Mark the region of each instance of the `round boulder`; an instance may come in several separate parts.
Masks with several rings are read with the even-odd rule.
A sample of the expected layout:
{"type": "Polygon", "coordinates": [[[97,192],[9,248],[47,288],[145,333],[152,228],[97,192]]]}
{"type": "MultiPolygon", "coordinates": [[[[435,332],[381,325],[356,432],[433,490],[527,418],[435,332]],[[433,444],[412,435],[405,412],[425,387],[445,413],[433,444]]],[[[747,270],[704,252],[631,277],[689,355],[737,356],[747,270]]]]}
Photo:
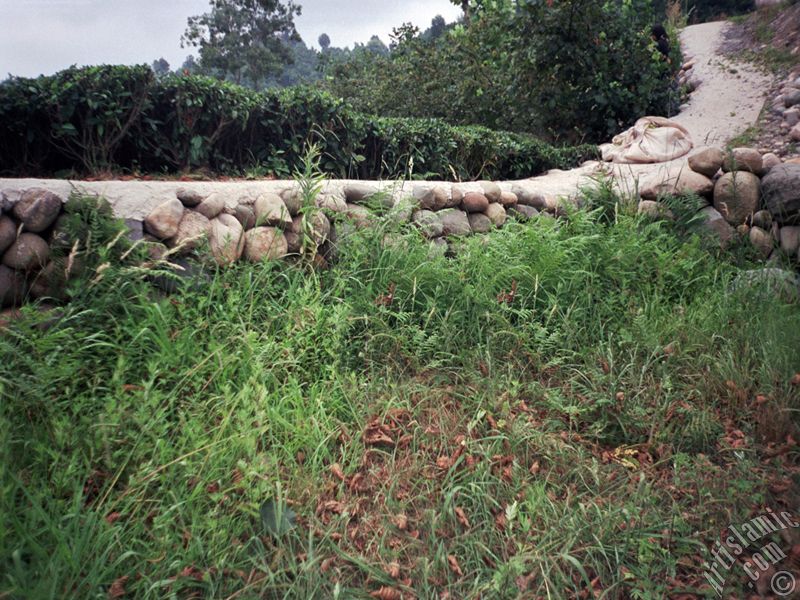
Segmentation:
{"type": "Polygon", "coordinates": [[[539,210],[531,206],[523,204],[518,204],[508,209],[508,213],[521,221],[526,221],[540,215],[539,210]]]}
{"type": "Polygon", "coordinates": [[[3,256],[3,264],[11,268],[22,271],[28,271],[38,269],[42,267],[47,263],[50,251],[47,243],[44,239],[37,235],[32,233],[22,233],[7,250],[3,256]]]}
{"type": "Polygon", "coordinates": [[[467,214],[466,212],[455,209],[448,209],[441,211],[438,215],[442,222],[443,226],[443,234],[446,236],[459,236],[470,235],[472,232],[467,214]]]}
{"type": "Polygon", "coordinates": [[[436,213],[428,210],[420,210],[413,215],[412,220],[424,236],[430,239],[436,238],[442,236],[444,231],[443,223],[436,213]]]}
{"type": "Polygon", "coordinates": [[[4,265],[0,265],[0,308],[4,308],[21,304],[25,294],[25,279],[20,272],[8,267],[4,265]]]}
{"type": "Polygon", "coordinates": [[[749,238],[751,243],[754,247],[765,260],[772,252],[774,245],[774,241],[771,234],[759,227],[752,227],[749,232],[749,238]]]}
{"type": "Polygon", "coordinates": [[[225,199],[223,195],[219,193],[213,193],[207,197],[199,204],[194,209],[209,220],[216,217],[221,213],[222,213],[225,207],[225,199]]]}
{"type": "Polygon", "coordinates": [[[438,186],[434,187],[422,186],[418,185],[413,188],[413,196],[420,208],[430,211],[438,211],[447,207],[450,203],[450,196],[444,188],[438,186]]]}
{"type": "Polygon", "coordinates": [[[763,159],[761,154],[758,150],[751,148],[734,148],[726,158],[722,167],[725,172],[740,171],[746,171],[752,173],[760,173],[763,168],[763,159]]]}
{"type": "Polygon", "coordinates": [[[501,203],[491,203],[486,211],[486,215],[495,227],[502,227],[505,223],[507,219],[507,214],[506,210],[501,203]]]}
{"type": "Polygon", "coordinates": [[[263,193],[256,199],[254,208],[257,226],[277,226],[284,228],[291,227],[292,218],[288,208],[281,197],[277,194],[271,193],[263,193]]]}
{"type": "Polygon", "coordinates": [[[378,194],[378,189],[372,185],[361,183],[350,183],[345,185],[344,192],[346,202],[355,204],[362,203],[369,200],[374,195],[378,194]]]}
{"type": "Polygon", "coordinates": [[[541,193],[526,189],[520,186],[514,186],[513,193],[517,195],[518,204],[523,205],[530,206],[540,211],[546,208],[546,197],[541,193]]]}
{"type": "Polygon", "coordinates": [[[180,200],[176,197],[163,203],[155,208],[144,220],[146,231],[158,239],[163,240],[173,238],[177,233],[179,225],[183,217],[184,206],[180,200]]]}
{"type": "Polygon", "coordinates": [[[467,192],[463,197],[461,206],[466,212],[473,213],[481,213],[486,211],[490,203],[488,199],[485,195],[478,192],[467,192]]]}
{"type": "Polygon", "coordinates": [[[62,205],[61,199],[53,193],[36,187],[23,193],[19,201],[14,206],[12,210],[13,215],[23,224],[25,231],[36,233],[43,232],[53,224],[61,211],[62,205]]]}
{"type": "Polygon", "coordinates": [[[741,171],[724,174],[717,182],[714,188],[714,208],[732,225],[736,226],[744,223],[753,214],[759,210],[761,192],[759,178],[751,172],[741,171]]]}
{"type": "Polygon", "coordinates": [[[198,191],[184,188],[179,188],[176,193],[176,196],[182,203],[185,207],[194,207],[200,204],[204,198],[198,191]]]}
{"type": "Polygon", "coordinates": [[[710,178],[714,177],[723,165],[724,159],[723,151],[719,148],[715,147],[709,147],[697,151],[691,154],[688,159],[688,163],[691,170],[710,178]]]}
{"type": "Polygon", "coordinates": [[[469,223],[471,228],[474,233],[489,233],[492,229],[492,222],[486,214],[482,213],[470,213],[468,216],[469,223]]]}
{"type": "Polygon", "coordinates": [[[285,237],[281,231],[272,227],[257,227],[245,233],[245,240],[244,257],[251,262],[260,262],[265,259],[270,260],[278,259],[284,257],[289,252],[288,243],[285,237]]]}
{"type": "Polygon", "coordinates": [[[256,226],[256,218],[254,210],[251,206],[243,204],[238,204],[234,211],[234,215],[246,231],[256,226]]]}
{"type": "Polygon", "coordinates": [[[793,256],[797,255],[800,248],[800,226],[785,226],[781,228],[779,233],[781,249],[788,255],[793,256]]]}
{"type": "Polygon", "coordinates": [[[508,208],[517,204],[518,202],[518,198],[516,194],[512,192],[502,192],[500,199],[500,203],[503,207],[508,208]]]}
{"type": "Polygon", "coordinates": [[[502,191],[499,185],[493,182],[489,181],[480,181],[479,184],[484,194],[490,203],[496,203],[501,201],[502,191]]]}
{"type": "Polygon", "coordinates": [[[3,215],[0,218],[0,254],[1,254],[10,247],[17,237],[17,227],[14,221],[7,216],[3,215]]]}
{"type": "Polygon", "coordinates": [[[764,201],[766,209],[772,214],[774,220],[781,224],[794,224],[800,220],[800,164],[783,164],[773,167],[761,182],[764,201]]]}
{"type": "Polygon", "coordinates": [[[208,235],[211,227],[210,220],[198,212],[186,209],[180,223],[175,237],[170,240],[170,245],[173,247],[181,246],[187,252],[197,248],[208,235]]]}
{"type": "Polygon", "coordinates": [[[209,240],[209,244],[211,252],[218,264],[223,265],[231,264],[236,261],[241,257],[244,247],[244,231],[242,225],[234,216],[223,213],[210,222],[209,240]]]}

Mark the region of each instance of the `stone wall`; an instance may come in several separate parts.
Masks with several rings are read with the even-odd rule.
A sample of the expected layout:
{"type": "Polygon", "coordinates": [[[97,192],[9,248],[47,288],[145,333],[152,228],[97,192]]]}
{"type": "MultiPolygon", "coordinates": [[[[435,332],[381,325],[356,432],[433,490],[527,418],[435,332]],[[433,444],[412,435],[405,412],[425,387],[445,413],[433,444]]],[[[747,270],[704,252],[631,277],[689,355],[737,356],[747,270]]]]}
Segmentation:
{"type": "Polygon", "coordinates": [[[695,150],[688,156],[688,165],[678,165],[643,182],[640,192],[642,198],[638,212],[656,217],[668,216],[668,209],[657,201],[666,194],[693,192],[709,203],[701,211],[706,227],[718,237],[722,245],[726,246],[739,237],[746,237],[765,260],[777,260],[783,254],[793,259],[796,264],[800,258],[797,251],[800,244],[800,161],[783,162],[774,154],[762,154],[751,148],[738,148],[726,153],[720,148],[708,147],[695,150]]]}
{"type": "MultiPolygon", "coordinates": [[[[578,199],[538,193],[535,180],[512,182],[441,183],[326,181],[310,206],[305,206],[299,183],[288,181],[181,183],[175,182],[81,182],[23,180],[0,180],[0,304],[4,308],[42,297],[63,298],[65,282],[72,274],[51,259],[53,244],[63,244],[62,214],[71,192],[107,198],[116,216],[125,220],[130,238],[145,247],[151,258],[177,261],[203,249],[220,265],[306,255],[323,267],[349,232],[387,219],[398,225],[416,227],[437,251],[447,252],[452,241],[463,236],[488,233],[503,226],[510,215],[524,221],[540,215],[557,218],[568,203],[577,207],[578,199]]],[[[701,211],[705,226],[725,245],[744,236],[767,261],[787,256],[798,262],[800,241],[800,165],[742,147],[727,154],[719,148],[703,148],[692,153],[687,161],[654,174],[640,186],[639,212],[657,218],[670,218],[669,209],[658,201],[664,195],[692,191],[709,202],[701,211]]]]}
{"type": "Polygon", "coordinates": [[[487,233],[504,225],[510,214],[524,221],[541,213],[555,217],[567,201],[535,192],[520,184],[483,182],[463,184],[438,183],[326,181],[312,205],[304,208],[301,187],[293,181],[181,183],[175,182],[81,182],[22,180],[0,181],[0,302],[3,308],[16,306],[26,300],[63,295],[64,281],[70,276],[51,260],[51,246],[61,238],[63,207],[73,191],[81,195],[100,196],[108,200],[116,216],[125,220],[131,240],[145,246],[151,258],[174,261],[205,248],[220,266],[239,261],[256,262],[306,254],[323,266],[334,254],[338,243],[354,228],[368,227],[382,219],[418,228],[437,250],[447,252],[449,241],[462,236],[487,233]]]}

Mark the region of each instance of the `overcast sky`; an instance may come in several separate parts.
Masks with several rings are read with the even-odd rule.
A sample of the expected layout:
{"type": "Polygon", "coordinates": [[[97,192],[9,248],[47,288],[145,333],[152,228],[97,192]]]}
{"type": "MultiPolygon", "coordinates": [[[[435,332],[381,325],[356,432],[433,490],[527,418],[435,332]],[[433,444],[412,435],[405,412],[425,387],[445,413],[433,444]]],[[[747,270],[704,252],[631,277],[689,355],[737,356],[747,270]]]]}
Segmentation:
{"type": "MultiPolygon", "coordinates": [[[[149,64],[159,57],[167,58],[173,68],[180,66],[187,55],[196,51],[192,48],[180,49],[180,39],[189,16],[208,12],[209,0],[0,0],[0,81],[9,73],[18,76],[34,76],[53,73],[74,64],[149,64]]],[[[375,33],[387,44],[392,27],[409,21],[423,29],[429,26],[432,18],[440,13],[449,23],[459,16],[459,9],[448,0],[296,0],[302,7],[302,16],[296,19],[297,28],[307,44],[316,46],[318,36],[323,32],[329,35],[334,46],[351,46],[356,42],[365,42],[375,33]]]]}

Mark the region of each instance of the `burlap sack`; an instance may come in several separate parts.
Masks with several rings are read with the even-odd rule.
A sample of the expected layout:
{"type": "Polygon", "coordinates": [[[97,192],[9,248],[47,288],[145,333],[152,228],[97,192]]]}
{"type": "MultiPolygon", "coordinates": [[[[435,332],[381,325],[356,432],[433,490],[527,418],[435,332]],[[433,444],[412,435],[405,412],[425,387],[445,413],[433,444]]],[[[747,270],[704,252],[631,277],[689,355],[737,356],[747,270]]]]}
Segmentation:
{"type": "Polygon", "coordinates": [[[612,143],[600,145],[603,161],[629,164],[656,163],[669,161],[685,155],[694,147],[688,131],[679,124],[662,117],[650,117],[640,118],[633,127],[613,138],[612,143]]]}

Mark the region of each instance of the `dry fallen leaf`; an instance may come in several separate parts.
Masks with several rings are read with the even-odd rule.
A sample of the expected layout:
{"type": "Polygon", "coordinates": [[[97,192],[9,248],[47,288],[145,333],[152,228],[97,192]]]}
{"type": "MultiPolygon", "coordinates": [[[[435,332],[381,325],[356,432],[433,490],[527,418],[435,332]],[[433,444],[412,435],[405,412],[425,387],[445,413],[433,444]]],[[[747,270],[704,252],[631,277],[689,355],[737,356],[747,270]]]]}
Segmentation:
{"type": "Polygon", "coordinates": [[[461,569],[457,559],[454,555],[448,555],[447,558],[449,566],[452,571],[455,575],[459,577],[463,577],[463,572],[461,569]]]}
{"type": "Polygon", "coordinates": [[[402,600],[402,593],[397,589],[384,586],[370,594],[370,597],[374,598],[378,600],[402,600]]]}
{"type": "Polygon", "coordinates": [[[456,507],[455,512],[458,522],[466,528],[470,528],[470,523],[466,514],[464,510],[460,507],[456,507]]]}
{"type": "Polygon", "coordinates": [[[396,527],[402,531],[406,530],[408,526],[408,519],[406,515],[401,513],[392,518],[392,521],[396,527]]]}
{"type": "Polygon", "coordinates": [[[363,434],[363,440],[366,445],[394,445],[394,441],[391,436],[391,430],[385,425],[380,423],[373,419],[366,427],[363,434]]]}
{"type": "Polygon", "coordinates": [[[330,469],[332,473],[339,481],[344,482],[345,480],[345,476],[341,466],[337,462],[336,464],[331,465],[330,469]]]}
{"type": "Polygon", "coordinates": [[[400,566],[397,562],[393,562],[388,565],[388,567],[386,571],[389,576],[394,579],[398,579],[400,576],[400,566]]]}
{"type": "Polygon", "coordinates": [[[113,582],[111,586],[108,591],[107,597],[111,600],[113,600],[125,597],[127,593],[125,589],[125,586],[129,579],[129,576],[122,576],[113,582]]]}
{"type": "Polygon", "coordinates": [[[109,524],[113,524],[117,521],[122,517],[121,513],[117,512],[112,512],[107,515],[106,515],[105,519],[109,524]]]}
{"type": "Polygon", "coordinates": [[[335,559],[333,558],[327,558],[321,563],[320,570],[323,574],[327,572],[331,569],[335,559]]]}

